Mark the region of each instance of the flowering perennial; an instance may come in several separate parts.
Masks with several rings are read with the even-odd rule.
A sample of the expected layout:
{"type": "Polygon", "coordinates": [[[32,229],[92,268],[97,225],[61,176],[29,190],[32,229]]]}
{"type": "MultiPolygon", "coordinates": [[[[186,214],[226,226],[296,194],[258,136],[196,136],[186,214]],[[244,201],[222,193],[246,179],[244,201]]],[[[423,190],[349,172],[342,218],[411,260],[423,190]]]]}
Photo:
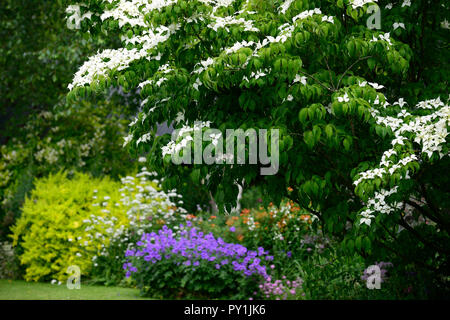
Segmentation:
{"type": "MultiPolygon", "coordinates": [[[[255,251],[249,250],[245,247],[239,244],[227,243],[220,238],[215,238],[212,233],[206,234],[198,230],[189,222],[185,225],[180,225],[179,231],[175,232],[166,226],[157,232],[143,234],[141,240],[137,244],[138,248],[135,250],[127,250],[126,257],[135,257],[149,262],[155,264],[162,260],[172,259],[175,264],[181,264],[194,268],[201,264],[212,263],[216,269],[220,269],[226,265],[231,265],[234,271],[241,272],[246,276],[250,276],[255,274],[267,279],[268,275],[263,261],[273,258],[261,247],[255,251]]],[[[138,269],[134,266],[132,262],[126,262],[123,267],[126,271],[127,278],[131,276],[132,272],[138,272],[138,269]]]]}
{"type": "Polygon", "coordinates": [[[293,281],[286,280],[286,276],[282,276],[282,281],[280,279],[272,281],[271,277],[268,277],[264,283],[259,286],[261,292],[264,298],[280,300],[287,300],[288,298],[292,298],[297,299],[296,295],[300,292],[302,285],[303,281],[300,277],[293,281]]]}

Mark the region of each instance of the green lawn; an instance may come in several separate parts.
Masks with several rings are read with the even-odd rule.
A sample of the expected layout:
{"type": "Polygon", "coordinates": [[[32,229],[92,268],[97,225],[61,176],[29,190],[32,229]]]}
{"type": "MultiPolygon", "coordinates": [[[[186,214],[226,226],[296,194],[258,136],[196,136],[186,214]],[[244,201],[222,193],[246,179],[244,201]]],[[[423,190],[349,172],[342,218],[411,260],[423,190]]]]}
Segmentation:
{"type": "Polygon", "coordinates": [[[68,289],[65,284],[57,285],[53,285],[49,283],[42,283],[28,282],[17,280],[0,280],[0,300],[129,300],[146,299],[139,296],[139,290],[137,289],[114,287],[84,285],[81,282],[81,289],[68,289]]]}

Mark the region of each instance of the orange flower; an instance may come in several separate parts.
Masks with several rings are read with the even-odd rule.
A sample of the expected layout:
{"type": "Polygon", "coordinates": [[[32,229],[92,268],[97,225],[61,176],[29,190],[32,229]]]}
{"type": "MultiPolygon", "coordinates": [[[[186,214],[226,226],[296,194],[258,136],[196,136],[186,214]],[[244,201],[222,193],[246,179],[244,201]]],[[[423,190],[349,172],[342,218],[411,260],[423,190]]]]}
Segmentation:
{"type": "Polygon", "coordinates": [[[246,209],[242,209],[241,214],[241,215],[244,214],[249,214],[250,212],[250,210],[245,208],[246,209]]]}
{"type": "Polygon", "coordinates": [[[304,214],[300,216],[301,219],[307,221],[308,219],[309,221],[311,217],[308,215],[304,214]]]}
{"type": "Polygon", "coordinates": [[[240,219],[236,216],[231,217],[232,220],[236,220],[240,219]]]}
{"type": "Polygon", "coordinates": [[[242,241],[244,238],[245,237],[241,234],[237,236],[237,240],[240,241],[242,241]]]}
{"type": "Polygon", "coordinates": [[[215,224],[210,224],[212,225],[210,226],[214,228],[215,226],[215,224]]]}
{"type": "Polygon", "coordinates": [[[257,219],[261,219],[267,216],[267,212],[266,211],[262,211],[262,212],[255,213],[257,214],[255,215],[257,219]]]}
{"type": "Polygon", "coordinates": [[[194,219],[197,217],[195,215],[189,214],[185,217],[188,219],[194,219]]]}
{"type": "Polygon", "coordinates": [[[211,215],[210,218],[211,219],[215,219],[218,218],[214,215],[211,215]]]}
{"type": "Polygon", "coordinates": [[[292,193],[293,189],[292,187],[288,187],[287,189],[290,193],[291,191],[292,193]]]}

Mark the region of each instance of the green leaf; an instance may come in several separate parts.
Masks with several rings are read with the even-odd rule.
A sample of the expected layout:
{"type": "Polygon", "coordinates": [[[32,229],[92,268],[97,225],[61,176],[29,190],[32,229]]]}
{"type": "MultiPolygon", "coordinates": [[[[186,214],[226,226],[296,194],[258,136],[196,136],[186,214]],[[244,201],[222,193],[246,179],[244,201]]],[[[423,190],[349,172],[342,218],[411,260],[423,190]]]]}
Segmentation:
{"type": "Polygon", "coordinates": [[[350,143],[349,139],[345,138],[343,141],[343,145],[345,150],[348,151],[349,151],[351,146],[351,141],[350,143]]]}
{"type": "Polygon", "coordinates": [[[330,138],[332,137],[333,133],[333,126],[331,124],[327,124],[325,128],[325,132],[327,137],[330,138]]]}
{"type": "Polygon", "coordinates": [[[309,130],[305,132],[304,133],[303,137],[305,142],[309,148],[313,148],[315,143],[314,139],[314,135],[312,131],[309,130]]]}
{"type": "Polygon", "coordinates": [[[190,175],[192,180],[195,184],[200,184],[200,169],[194,169],[191,173],[190,175]]]}
{"type": "Polygon", "coordinates": [[[353,240],[351,239],[350,238],[347,242],[346,246],[348,251],[351,252],[353,252],[355,247],[355,244],[353,240]]]}
{"type": "Polygon", "coordinates": [[[369,58],[367,61],[368,66],[370,70],[374,70],[376,64],[376,60],[373,58],[369,58]]]}
{"type": "Polygon", "coordinates": [[[302,124],[306,124],[306,122],[308,115],[308,108],[302,108],[299,113],[299,120],[302,124]]]}
{"type": "Polygon", "coordinates": [[[355,242],[355,246],[358,251],[361,251],[361,248],[362,240],[360,235],[359,237],[357,237],[355,242]]]}

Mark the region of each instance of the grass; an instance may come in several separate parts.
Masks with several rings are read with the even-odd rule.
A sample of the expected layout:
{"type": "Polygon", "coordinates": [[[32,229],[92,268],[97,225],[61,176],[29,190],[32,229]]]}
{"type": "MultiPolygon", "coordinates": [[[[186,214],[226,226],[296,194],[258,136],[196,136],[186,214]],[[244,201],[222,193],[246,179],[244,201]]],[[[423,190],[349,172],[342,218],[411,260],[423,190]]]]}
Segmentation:
{"type": "Polygon", "coordinates": [[[133,300],[148,299],[139,296],[139,290],[131,288],[112,287],[88,285],[84,285],[81,282],[81,289],[68,289],[65,284],[57,285],[58,284],[28,282],[20,280],[0,280],[0,300],[133,300]]]}

